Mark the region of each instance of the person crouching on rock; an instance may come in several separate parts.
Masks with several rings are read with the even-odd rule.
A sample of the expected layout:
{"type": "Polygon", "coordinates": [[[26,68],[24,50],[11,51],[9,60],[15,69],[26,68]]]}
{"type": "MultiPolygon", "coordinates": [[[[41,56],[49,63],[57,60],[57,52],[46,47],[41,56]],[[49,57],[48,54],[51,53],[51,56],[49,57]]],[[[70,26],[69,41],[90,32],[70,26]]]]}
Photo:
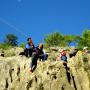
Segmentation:
{"type": "Polygon", "coordinates": [[[31,60],[30,68],[30,72],[32,72],[36,69],[37,65],[37,61],[38,59],[47,60],[48,55],[46,54],[44,54],[43,49],[43,44],[39,44],[39,45],[35,50],[35,52],[33,52],[31,60]]]}
{"type": "Polygon", "coordinates": [[[43,44],[39,44],[39,45],[37,49],[39,52],[38,58],[43,61],[47,60],[48,56],[43,50],[43,44]]]}
{"type": "Polygon", "coordinates": [[[64,50],[60,51],[60,55],[58,56],[56,60],[61,60],[64,66],[68,65],[67,64],[67,60],[66,49],[62,49],[64,50]]]}
{"type": "Polygon", "coordinates": [[[67,62],[66,50],[63,49],[61,53],[60,54],[60,58],[63,63],[64,66],[67,62]]]}
{"type": "Polygon", "coordinates": [[[34,50],[34,45],[31,38],[28,38],[27,41],[27,45],[26,43],[24,52],[26,57],[31,57],[32,56],[33,48],[34,50]]]}

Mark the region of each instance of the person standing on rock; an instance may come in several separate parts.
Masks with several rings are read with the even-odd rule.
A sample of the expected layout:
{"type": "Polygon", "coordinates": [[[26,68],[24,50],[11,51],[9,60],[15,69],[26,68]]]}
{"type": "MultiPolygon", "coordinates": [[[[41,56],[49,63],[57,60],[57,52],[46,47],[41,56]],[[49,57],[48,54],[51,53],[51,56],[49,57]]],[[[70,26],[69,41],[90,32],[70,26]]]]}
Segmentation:
{"type": "Polygon", "coordinates": [[[29,38],[29,43],[31,48],[34,49],[35,47],[31,38],[29,38]]]}
{"type": "Polygon", "coordinates": [[[26,57],[31,57],[32,55],[32,51],[33,53],[34,46],[33,42],[31,38],[28,38],[27,41],[27,45],[26,43],[24,52],[26,57]]]}
{"type": "Polygon", "coordinates": [[[36,69],[37,65],[37,61],[38,59],[42,59],[42,61],[47,60],[48,55],[46,54],[44,54],[43,49],[43,44],[39,44],[39,45],[35,50],[32,55],[30,67],[30,72],[32,72],[36,69]]]}

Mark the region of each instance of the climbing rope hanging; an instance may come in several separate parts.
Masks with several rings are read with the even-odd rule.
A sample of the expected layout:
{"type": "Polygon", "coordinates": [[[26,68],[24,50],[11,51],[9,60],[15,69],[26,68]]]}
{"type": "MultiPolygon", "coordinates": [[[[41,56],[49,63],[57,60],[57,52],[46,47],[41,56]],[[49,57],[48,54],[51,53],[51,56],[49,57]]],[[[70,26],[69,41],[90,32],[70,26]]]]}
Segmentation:
{"type": "Polygon", "coordinates": [[[5,24],[12,28],[18,32],[20,33],[27,38],[27,35],[23,32],[21,31],[23,30],[21,30],[14,25],[9,22],[6,20],[0,17],[0,21],[5,24]]]}

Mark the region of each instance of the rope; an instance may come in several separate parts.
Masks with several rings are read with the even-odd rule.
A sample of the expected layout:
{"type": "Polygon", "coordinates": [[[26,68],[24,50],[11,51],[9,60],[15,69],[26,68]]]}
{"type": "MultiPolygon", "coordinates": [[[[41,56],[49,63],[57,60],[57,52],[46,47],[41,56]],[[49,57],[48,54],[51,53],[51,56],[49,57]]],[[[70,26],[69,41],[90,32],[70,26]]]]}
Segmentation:
{"type": "Polygon", "coordinates": [[[6,20],[0,17],[0,21],[12,28],[23,35],[23,36],[27,37],[27,35],[23,32],[21,31],[23,30],[21,30],[14,25],[9,22],[6,20]]]}

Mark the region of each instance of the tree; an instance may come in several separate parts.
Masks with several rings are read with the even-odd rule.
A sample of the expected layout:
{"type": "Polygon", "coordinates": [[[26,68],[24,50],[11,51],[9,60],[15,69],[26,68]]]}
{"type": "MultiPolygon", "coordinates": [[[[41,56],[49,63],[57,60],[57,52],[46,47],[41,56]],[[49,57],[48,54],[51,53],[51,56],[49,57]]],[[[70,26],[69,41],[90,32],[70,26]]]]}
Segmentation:
{"type": "Polygon", "coordinates": [[[75,36],[71,35],[65,35],[64,37],[64,41],[65,41],[69,47],[70,43],[72,43],[74,40],[75,36]]]}
{"type": "Polygon", "coordinates": [[[78,43],[78,47],[83,48],[85,46],[86,46],[90,47],[90,30],[87,30],[83,31],[80,42],[78,43]]]}
{"type": "Polygon", "coordinates": [[[18,44],[17,40],[18,38],[16,35],[12,34],[7,34],[6,36],[5,43],[12,46],[17,46],[18,44]]]}
{"type": "Polygon", "coordinates": [[[49,34],[46,36],[44,40],[47,45],[50,46],[57,46],[61,44],[59,43],[61,43],[63,39],[63,35],[61,33],[57,32],[51,34],[49,34]]]}
{"type": "Polygon", "coordinates": [[[65,35],[64,38],[64,42],[66,42],[66,45],[69,46],[70,46],[71,43],[75,44],[75,45],[79,43],[81,39],[81,37],[76,35],[65,35]]]}
{"type": "Polygon", "coordinates": [[[78,43],[79,43],[82,38],[79,36],[75,36],[74,39],[75,42],[78,43]]]}
{"type": "Polygon", "coordinates": [[[90,30],[87,30],[83,31],[81,36],[77,35],[62,35],[61,33],[57,32],[50,34],[47,35],[44,40],[47,45],[52,46],[68,46],[72,45],[76,46],[81,49],[85,46],[86,46],[90,47],[90,30]]]}
{"type": "Polygon", "coordinates": [[[82,34],[82,38],[84,42],[85,47],[86,46],[89,46],[90,48],[90,30],[85,30],[82,34]]]}

